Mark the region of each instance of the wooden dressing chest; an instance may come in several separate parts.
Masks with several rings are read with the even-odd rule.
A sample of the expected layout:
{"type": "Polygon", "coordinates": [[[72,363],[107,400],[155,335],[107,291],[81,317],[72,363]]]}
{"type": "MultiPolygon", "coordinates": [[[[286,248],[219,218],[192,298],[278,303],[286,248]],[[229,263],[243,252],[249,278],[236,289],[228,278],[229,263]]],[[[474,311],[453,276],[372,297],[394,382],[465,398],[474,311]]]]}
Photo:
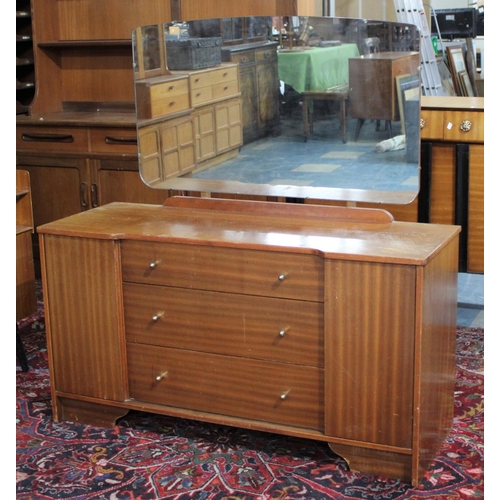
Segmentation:
{"type": "Polygon", "coordinates": [[[140,410],[324,441],[348,461],[352,469],[400,478],[417,485],[451,426],[453,414],[458,248],[459,227],[395,222],[390,214],[380,210],[178,197],[172,197],[163,206],[113,203],[39,227],[51,382],[55,421],[70,420],[110,427],[130,409],[140,410]]]}

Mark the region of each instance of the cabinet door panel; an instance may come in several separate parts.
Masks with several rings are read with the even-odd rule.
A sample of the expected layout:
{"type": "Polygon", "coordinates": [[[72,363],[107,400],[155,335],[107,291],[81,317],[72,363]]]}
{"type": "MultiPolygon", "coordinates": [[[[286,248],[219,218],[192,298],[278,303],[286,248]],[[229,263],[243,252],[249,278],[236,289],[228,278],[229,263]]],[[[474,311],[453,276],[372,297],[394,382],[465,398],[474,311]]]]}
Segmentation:
{"type": "Polygon", "coordinates": [[[90,207],[90,198],[86,172],[86,161],[71,159],[66,160],[58,158],[43,158],[41,159],[20,159],[17,168],[27,170],[30,175],[34,223],[35,227],[45,223],[75,214],[90,207]]]}
{"type": "Polygon", "coordinates": [[[484,272],[484,145],[471,145],[469,152],[469,206],[468,229],[468,248],[467,255],[469,272],[484,272]]]}
{"type": "Polygon", "coordinates": [[[433,143],[432,148],[431,182],[430,211],[430,222],[437,224],[455,224],[456,186],[456,149],[454,144],[444,143],[433,143]]]}
{"type": "Polygon", "coordinates": [[[332,285],[325,290],[325,384],[326,434],[339,438],[411,449],[412,443],[413,386],[415,325],[416,270],[410,266],[341,261],[330,261],[325,269],[325,282],[332,285]]]}
{"type": "Polygon", "coordinates": [[[117,201],[135,203],[143,203],[162,204],[167,195],[164,190],[159,190],[148,187],[142,180],[139,174],[138,169],[137,160],[125,161],[102,160],[93,162],[94,172],[91,190],[91,201],[93,206],[98,206],[117,201]]]}

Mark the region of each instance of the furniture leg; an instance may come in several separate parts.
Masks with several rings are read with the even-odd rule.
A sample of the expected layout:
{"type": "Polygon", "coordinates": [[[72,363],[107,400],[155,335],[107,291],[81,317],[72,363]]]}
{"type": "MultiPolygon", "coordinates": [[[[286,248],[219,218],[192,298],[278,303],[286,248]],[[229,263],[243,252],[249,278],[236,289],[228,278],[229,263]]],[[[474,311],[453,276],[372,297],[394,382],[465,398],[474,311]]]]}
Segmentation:
{"type": "Polygon", "coordinates": [[[304,95],[302,103],[303,110],[302,108],[303,114],[303,126],[304,142],[307,142],[308,138],[309,128],[308,120],[309,118],[308,103],[308,99],[304,95]]]}
{"type": "Polygon", "coordinates": [[[358,119],[356,126],[355,136],[354,140],[355,142],[357,141],[359,137],[360,131],[363,125],[365,120],[363,119],[358,119]]]}
{"type": "Polygon", "coordinates": [[[344,144],[347,142],[346,119],[346,100],[341,98],[340,103],[340,120],[341,124],[342,140],[344,144]]]}
{"type": "Polygon", "coordinates": [[[16,324],[16,355],[18,359],[21,366],[23,372],[27,372],[29,370],[29,366],[27,360],[26,354],[24,348],[17,323],[16,324]]]}

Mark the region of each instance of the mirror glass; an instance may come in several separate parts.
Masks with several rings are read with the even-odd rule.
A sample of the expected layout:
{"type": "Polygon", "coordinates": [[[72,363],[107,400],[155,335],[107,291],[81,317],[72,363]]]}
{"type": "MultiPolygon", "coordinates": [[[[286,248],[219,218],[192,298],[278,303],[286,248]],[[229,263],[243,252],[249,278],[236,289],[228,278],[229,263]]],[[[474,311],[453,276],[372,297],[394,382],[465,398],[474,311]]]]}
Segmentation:
{"type": "Polygon", "coordinates": [[[133,33],[133,47],[140,171],[145,184],[158,189],[360,202],[410,203],[419,190],[420,120],[420,36],[416,26],[399,23],[344,18],[284,16],[280,17],[245,17],[196,20],[139,27],[133,33]]]}

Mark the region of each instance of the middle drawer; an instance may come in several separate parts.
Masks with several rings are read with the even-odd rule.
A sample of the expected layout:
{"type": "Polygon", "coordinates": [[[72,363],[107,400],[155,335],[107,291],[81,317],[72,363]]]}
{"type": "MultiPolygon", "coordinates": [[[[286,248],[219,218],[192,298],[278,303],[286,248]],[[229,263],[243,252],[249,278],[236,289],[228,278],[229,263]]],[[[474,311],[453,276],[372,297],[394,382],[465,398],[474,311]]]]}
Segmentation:
{"type": "Polygon", "coordinates": [[[302,300],[323,302],[323,260],[319,257],[312,255],[206,246],[127,240],[122,242],[122,272],[124,281],[187,288],[302,300]]]}
{"type": "Polygon", "coordinates": [[[123,283],[126,341],[236,356],[323,367],[323,303],[309,302],[206,291],[128,283],[123,283]]]}

